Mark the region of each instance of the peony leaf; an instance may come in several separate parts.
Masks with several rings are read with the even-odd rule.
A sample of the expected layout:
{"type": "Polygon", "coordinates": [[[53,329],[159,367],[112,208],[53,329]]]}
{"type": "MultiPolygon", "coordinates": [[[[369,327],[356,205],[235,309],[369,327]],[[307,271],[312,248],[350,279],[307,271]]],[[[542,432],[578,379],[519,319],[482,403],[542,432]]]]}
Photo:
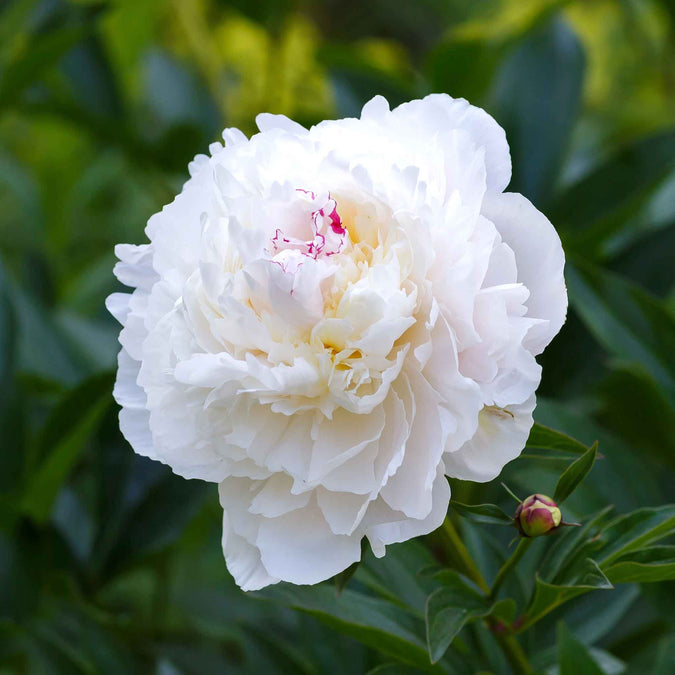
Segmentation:
{"type": "Polygon", "coordinates": [[[558,195],[550,211],[550,219],[562,228],[580,236],[574,238],[570,245],[585,255],[595,246],[599,246],[614,229],[617,220],[617,214],[625,213],[638,204],[665,178],[675,165],[675,130],[669,130],[640,140],[619,150],[605,162],[558,195]]]}
{"type": "Polygon", "coordinates": [[[16,318],[14,309],[10,300],[8,290],[5,285],[3,268],[0,263],[0,382],[4,383],[0,391],[0,407],[8,394],[6,383],[10,382],[14,374],[15,366],[16,338],[16,318]]]}
{"type": "Polygon", "coordinates": [[[619,559],[605,571],[611,583],[638,583],[662,581],[675,579],[675,546],[654,546],[627,554],[619,559]]]}
{"type": "Polygon", "coordinates": [[[608,253],[611,257],[611,269],[625,278],[629,279],[657,297],[666,297],[675,284],[675,267],[671,265],[672,253],[675,248],[675,204],[671,204],[671,212],[657,225],[647,228],[630,227],[631,223],[611,242],[613,248],[608,253]]]}
{"type": "Polygon", "coordinates": [[[421,670],[417,670],[411,671],[410,666],[393,663],[388,663],[379,665],[368,671],[366,675],[411,675],[411,672],[424,672],[421,670]]]}
{"type": "Polygon", "coordinates": [[[454,508],[458,514],[473,521],[482,523],[500,525],[513,525],[513,518],[507,514],[499,507],[493,504],[488,504],[470,505],[451,500],[450,503],[450,508],[454,508]]]}
{"type": "Polygon", "coordinates": [[[603,546],[598,559],[603,569],[607,569],[621,557],[639,550],[668,536],[675,532],[675,505],[668,505],[660,507],[639,509],[631,513],[615,518],[604,528],[601,534],[601,539],[603,546]]]}
{"type": "Polygon", "coordinates": [[[354,575],[361,565],[369,549],[367,538],[363,537],[361,541],[361,558],[341,572],[333,577],[334,585],[338,596],[341,594],[344,588],[354,575]]]}
{"type": "Polygon", "coordinates": [[[387,555],[381,558],[375,558],[371,551],[365,552],[369,548],[365,539],[362,544],[362,564],[357,573],[357,580],[383,598],[396,603],[403,603],[409,609],[423,616],[428,595],[433,591],[436,585],[429,577],[434,575],[427,572],[433,567],[436,573],[440,568],[434,561],[430,551],[419,542],[414,540],[401,543],[387,551],[387,555]]]}
{"type": "Polygon", "coordinates": [[[565,568],[571,563],[583,544],[593,538],[601,528],[607,517],[614,507],[610,505],[602,509],[584,520],[582,527],[565,528],[556,535],[553,545],[549,547],[545,556],[538,568],[539,573],[542,578],[555,583],[557,575],[565,573],[565,568]]]}
{"type": "Polygon", "coordinates": [[[475,103],[482,99],[492,80],[499,63],[499,58],[504,50],[504,45],[496,45],[487,40],[479,38],[459,39],[454,36],[448,40],[440,43],[429,54],[425,67],[433,91],[444,91],[455,97],[462,97],[475,103]]]}
{"type": "Polygon", "coordinates": [[[641,363],[662,386],[670,397],[675,401],[675,362],[672,357],[675,340],[675,317],[663,303],[627,281],[591,265],[577,263],[574,267],[568,266],[566,275],[572,303],[589,330],[604,348],[617,357],[641,363]]]}
{"type": "Polygon", "coordinates": [[[447,573],[443,578],[444,585],[429,596],[426,606],[426,617],[427,645],[431,662],[436,663],[444,654],[458,633],[467,623],[484,617],[490,614],[494,605],[487,600],[485,596],[472,588],[462,580],[458,573],[447,573]]]}
{"type": "Polygon", "coordinates": [[[88,31],[87,26],[74,26],[53,31],[47,35],[34,40],[27,48],[21,50],[21,54],[4,69],[2,81],[0,83],[0,108],[4,108],[13,103],[26,87],[32,84],[43,75],[44,71],[53,66],[57,62],[74,46],[81,41],[88,31]]]}
{"type": "Polygon", "coordinates": [[[574,31],[562,20],[554,19],[532,30],[519,44],[514,52],[506,59],[496,76],[493,112],[496,118],[504,127],[510,141],[513,160],[513,177],[509,190],[522,193],[536,203],[545,202],[549,197],[556,180],[572,128],[579,112],[585,61],[582,47],[574,31]]]}
{"type": "Polygon", "coordinates": [[[293,586],[284,584],[269,587],[257,593],[261,597],[276,601],[293,608],[313,615],[332,628],[407,664],[428,669],[429,659],[423,639],[423,624],[417,617],[402,608],[384,600],[367,596],[348,588],[337,598],[333,588],[326,584],[311,586],[293,586]]]}
{"type": "MultiPolygon", "coordinates": [[[[617,362],[600,386],[601,404],[595,415],[606,426],[612,429],[634,447],[649,455],[659,463],[675,470],[675,410],[664,391],[640,364],[617,362]]],[[[613,454],[616,448],[612,447],[613,454]]]]}
{"type": "Polygon", "coordinates": [[[186,526],[200,510],[209,496],[213,495],[209,484],[199,481],[186,481],[166,471],[163,479],[159,481],[146,493],[138,505],[127,514],[119,528],[120,534],[106,559],[100,563],[105,569],[106,575],[116,571],[142,557],[162,550],[180,538],[186,526]]]}
{"type": "Polygon", "coordinates": [[[612,589],[612,585],[594,560],[586,558],[566,574],[564,579],[556,584],[544,582],[539,575],[536,576],[535,591],[532,599],[521,621],[518,631],[522,632],[556,608],[568,601],[578,596],[593,590],[612,589]]]}
{"type": "Polygon", "coordinates": [[[97,427],[112,402],[110,394],[113,383],[113,375],[107,372],[90,378],[64,396],[52,412],[40,434],[32,456],[42,462],[33,474],[22,499],[22,510],[38,522],[44,522],[49,516],[53,502],[59,490],[73,468],[91,435],[97,427]]]}
{"type": "Polygon", "coordinates": [[[14,496],[9,494],[19,486],[25,458],[24,447],[24,408],[16,382],[16,366],[18,347],[17,342],[18,324],[15,310],[10,297],[9,290],[5,284],[4,271],[0,262],[0,384],[0,436],[4,450],[0,454],[0,494],[2,494],[2,511],[8,515],[16,508],[14,496]]]}
{"type": "Polygon", "coordinates": [[[596,442],[586,453],[569,465],[560,477],[557,483],[554,494],[553,499],[556,503],[561,504],[570,496],[591,470],[594,464],[597,454],[598,443],[596,442]]]}
{"type": "Polygon", "coordinates": [[[585,645],[576,639],[562,621],[558,623],[557,638],[558,636],[558,653],[559,669],[560,675],[603,675],[604,672],[593,658],[585,645]]]}
{"type": "Polygon", "coordinates": [[[588,449],[586,445],[564,433],[538,423],[535,423],[532,428],[526,444],[526,448],[535,448],[577,454],[584,454],[588,449]]]}
{"type": "Polygon", "coordinates": [[[671,675],[675,670],[675,639],[672,634],[662,639],[659,643],[653,669],[651,675],[671,675]]]}
{"type": "Polygon", "coordinates": [[[68,348],[61,329],[54,320],[49,309],[39,300],[8,280],[8,287],[15,312],[18,329],[17,345],[18,349],[16,369],[18,373],[42,381],[46,384],[64,385],[70,387],[79,382],[83,372],[78,355],[74,355],[68,348]]]}
{"type": "Polygon", "coordinates": [[[341,572],[333,577],[334,584],[337,594],[340,595],[347,584],[355,574],[361,563],[360,560],[351,565],[341,572]]]}

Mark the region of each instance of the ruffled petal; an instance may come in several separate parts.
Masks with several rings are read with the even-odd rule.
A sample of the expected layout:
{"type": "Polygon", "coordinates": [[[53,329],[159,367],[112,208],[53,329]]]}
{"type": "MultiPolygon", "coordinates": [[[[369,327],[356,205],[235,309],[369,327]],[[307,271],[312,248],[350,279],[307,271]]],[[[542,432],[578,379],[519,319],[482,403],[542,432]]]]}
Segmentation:
{"type": "Polygon", "coordinates": [[[563,275],[565,259],[559,236],[550,221],[523,196],[515,192],[496,195],[486,195],[483,212],[486,217],[493,221],[503,240],[515,253],[518,279],[529,291],[529,297],[526,302],[528,318],[543,320],[531,328],[523,343],[535,355],[540,354],[561,328],[565,320],[567,308],[567,294],[563,275]]]}
{"type": "Polygon", "coordinates": [[[487,482],[497,477],[506,463],[518,457],[525,445],[533,423],[532,413],[535,407],[536,399],[533,393],[528,400],[522,403],[503,408],[485,407],[479,415],[478,429],[475,435],[457,451],[445,453],[444,461],[448,475],[464,480],[487,482]]]}

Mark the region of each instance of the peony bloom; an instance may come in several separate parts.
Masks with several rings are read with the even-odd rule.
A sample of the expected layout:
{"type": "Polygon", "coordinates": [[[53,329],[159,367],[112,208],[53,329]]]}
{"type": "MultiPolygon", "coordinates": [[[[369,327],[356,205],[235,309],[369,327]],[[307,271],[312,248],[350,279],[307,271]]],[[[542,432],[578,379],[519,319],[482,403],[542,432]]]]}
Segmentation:
{"type": "Polygon", "coordinates": [[[447,476],[476,481],[490,481],[522,450],[530,429],[541,367],[534,360],[563,325],[567,305],[561,244],[552,224],[521,195],[503,192],[510,180],[510,154],[503,130],[483,111],[446,95],[434,95],[390,109],[385,99],[377,96],[364,107],[360,118],[324,122],[308,130],[282,116],[263,114],[256,119],[261,132],[248,139],[236,128],[224,131],[224,147],[217,143],[190,165],[191,177],[175,200],[148,221],[148,245],[118,245],[116,276],[134,292],[109,296],[107,306],[123,325],[116,390],[122,432],[137,453],[164,462],[181,476],[217,482],[224,512],[223,549],[229,570],[243,590],[257,589],[281,580],[308,585],[331,577],[359,559],[363,536],[379,557],[387,545],[430,532],[441,524],[450,501],[447,476]]]}

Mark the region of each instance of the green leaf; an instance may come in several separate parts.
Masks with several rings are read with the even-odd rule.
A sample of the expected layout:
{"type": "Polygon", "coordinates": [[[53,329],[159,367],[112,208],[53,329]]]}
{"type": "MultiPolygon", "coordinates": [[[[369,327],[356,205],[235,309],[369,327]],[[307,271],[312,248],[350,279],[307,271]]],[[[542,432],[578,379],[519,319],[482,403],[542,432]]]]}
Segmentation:
{"type": "Polygon", "coordinates": [[[666,305],[630,283],[589,264],[576,262],[574,267],[568,265],[566,277],[570,295],[570,300],[588,329],[605,349],[619,358],[635,361],[643,365],[675,401],[675,361],[672,357],[675,343],[675,318],[666,305]]]}
{"type": "Polygon", "coordinates": [[[22,375],[26,374],[42,379],[71,386],[80,380],[81,370],[78,363],[66,346],[63,335],[53,319],[48,308],[15,284],[10,284],[10,288],[19,328],[17,371],[22,375]]]}
{"type": "Polygon", "coordinates": [[[340,115],[358,115],[363,105],[377,92],[386,97],[392,107],[400,104],[413,97],[413,82],[408,72],[393,72],[379,68],[370,58],[356,50],[334,42],[324,44],[318,49],[317,57],[330,73],[332,82],[336,90],[336,104],[340,115]]]}
{"type": "MultiPolygon", "coordinates": [[[[583,493],[583,509],[579,513],[598,511],[608,504],[614,504],[619,513],[627,513],[646,504],[665,503],[669,501],[668,493],[662,484],[662,467],[655,467],[652,462],[645,461],[643,454],[614,434],[599,425],[589,417],[590,410],[577,399],[564,404],[538,397],[537,414],[541,421],[551,426],[565,430],[576,438],[589,442],[597,440],[600,448],[607,448],[602,464],[602,472],[592,472],[578,491],[583,493]]],[[[507,465],[507,478],[509,474],[507,465]]]]}
{"type": "Polygon", "coordinates": [[[34,454],[41,463],[32,476],[22,498],[21,505],[23,512],[39,522],[44,522],[50,514],[52,505],[61,487],[74,467],[79,457],[112,401],[111,394],[114,376],[109,372],[89,378],[64,396],[51,414],[39,435],[34,454]]]}
{"type": "Polygon", "coordinates": [[[598,244],[606,235],[606,227],[597,227],[597,223],[605,223],[616,217],[618,212],[624,211],[645,198],[663,179],[675,165],[675,130],[669,131],[641,139],[617,152],[605,162],[558,195],[549,213],[551,220],[562,228],[574,232],[583,232],[589,235],[584,238],[585,246],[577,245],[579,252],[588,251],[588,247],[598,244]]]}
{"type": "Polygon", "coordinates": [[[119,528],[120,534],[105,562],[105,573],[110,574],[145,556],[158,552],[176,541],[183,533],[187,525],[201,509],[209,496],[213,497],[215,494],[210,485],[201,481],[181,479],[167,471],[164,477],[146,493],[138,505],[129,512],[119,528]]]}
{"type": "Polygon", "coordinates": [[[534,423],[526,444],[526,448],[535,448],[580,455],[587,452],[588,447],[581,442],[564,433],[538,423],[534,423]]]}
{"type": "Polygon", "coordinates": [[[667,505],[660,507],[639,509],[631,513],[619,517],[610,522],[601,533],[601,540],[604,545],[597,559],[605,570],[621,557],[645,547],[675,532],[675,505],[667,505]]]}
{"type": "Polygon", "coordinates": [[[456,572],[451,575],[445,575],[443,580],[444,585],[429,596],[426,606],[426,619],[427,645],[431,662],[435,663],[440,660],[458,633],[466,624],[486,616],[492,611],[493,606],[484,595],[475,590],[465,583],[456,572]]]}
{"type": "Polygon", "coordinates": [[[351,565],[342,572],[334,576],[333,579],[334,584],[337,594],[340,595],[357,570],[360,565],[361,561],[357,561],[351,565]]]}
{"type": "Polygon", "coordinates": [[[588,518],[580,528],[565,528],[556,535],[553,545],[548,550],[538,569],[540,575],[544,580],[555,582],[557,574],[564,574],[565,567],[571,562],[583,543],[594,537],[603,522],[614,507],[610,505],[605,507],[588,518]]]}
{"type": "Polygon", "coordinates": [[[603,425],[612,430],[652,459],[675,470],[675,409],[663,390],[645,370],[640,364],[619,362],[600,386],[601,406],[596,415],[603,425]]]}
{"type": "Polygon", "coordinates": [[[604,589],[612,589],[612,585],[594,560],[586,558],[583,562],[568,572],[565,579],[555,584],[545,582],[537,575],[535,585],[535,591],[531,602],[523,618],[519,631],[522,631],[558,607],[571,599],[590,591],[604,589]]]}
{"type": "Polygon", "coordinates": [[[255,594],[259,596],[273,600],[298,610],[311,614],[334,629],[405,663],[428,669],[429,659],[425,643],[421,637],[424,629],[422,622],[410,613],[387,601],[371,597],[346,588],[338,599],[331,585],[321,584],[309,587],[295,587],[288,585],[275,585],[255,594]]]}
{"type": "Polygon", "coordinates": [[[591,470],[595,461],[597,454],[597,441],[586,453],[570,464],[560,477],[557,483],[554,494],[553,499],[556,503],[561,504],[570,496],[591,470]]]}
{"type": "Polygon", "coordinates": [[[16,358],[16,333],[17,329],[15,312],[10,300],[9,294],[4,281],[4,271],[0,263],[0,382],[4,383],[0,390],[0,408],[8,394],[7,385],[13,378],[16,358]]]}
{"type": "Polygon", "coordinates": [[[643,288],[657,297],[665,297],[675,285],[675,267],[671,264],[672,252],[675,248],[675,218],[671,217],[670,222],[643,231],[630,228],[632,221],[626,227],[627,233],[632,235],[630,240],[626,242],[620,242],[624,245],[617,251],[612,250],[610,266],[611,270],[625,278],[629,278],[643,288]]]}
{"type": "Polygon", "coordinates": [[[425,69],[433,91],[444,91],[456,97],[465,98],[475,104],[482,99],[492,80],[503,48],[482,39],[454,39],[439,44],[428,55],[425,69]]]}
{"type": "Polygon", "coordinates": [[[452,500],[450,502],[450,508],[454,509],[458,514],[475,522],[499,525],[513,525],[513,517],[508,515],[499,506],[491,504],[468,505],[452,500]]]}
{"type": "Polygon", "coordinates": [[[78,99],[79,103],[96,115],[118,120],[124,117],[125,111],[117,80],[99,36],[95,33],[88,35],[70,50],[64,59],[62,68],[70,82],[73,97],[78,99]]]}
{"type": "Polygon", "coordinates": [[[334,586],[339,596],[347,584],[357,571],[364,559],[369,549],[367,540],[364,536],[361,541],[361,558],[351,565],[349,567],[333,577],[334,586]]]}
{"type": "Polygon", "coordinates": [[[143,669],[137,659],[132,654],[131,645],[120,640],[116,632],[109,629],[108,624],[98,621],[97,613],[82,605],[80,606],[66,602],[52,603],[50,609],[30,624],[30,631],[41,643],[49,645],[69,662],[70,667],[63,672],[100,674],[123,673],[133,675],[141,675],[143,669]]]}
{"type": "Polygon", "coordinates": [[[564,21],[556,18],[536,28],[519,43],[516,50],[503,64],[496,78],[493,112],[506,131],[513,159],[513,176],[510,186],[511,191],[521,192],[536,203],[546,202],[556,181],[572,128],[579,112],[585,61],[582,47],[576,35],[564,21]]]}
{"type": "Polygon", "coordinates": [[[578,641],[571,633],[562,621],[558,623],[558,651],[559,671],[560,675],[604,675],[603,671],[590,654],[585,645],[578,641]]]}
{"type": "Polygon", "coordinates": [[[381,664],[368,671],[366,675],[411,675],[411,672],[424,672],[421,670],[415,669],[411,669],[410,666],[406,666],[399,664],[390,663],[388,664],[381,664]]]}
{"type": "Polygon", "coordinates": [[[5,279],[3,267],[0,261],[0,437],[2,441],[3,450],[0,454],[0,494],[3,498],[0,509],[5,517],[16,512],[15,496],[10,494],[19,486],[24,467],[25,454],[24,441],[24,407],[16,379],[16,366],[18,347],[17,342],[18,324],[16,314],[5,279]],[[5,496],[8,503],[4,503],[5,496]]]}
{"type": "Polygon", "coordinates": [[[652,674],[653,675],[671,675],[675,670],[675,638],[671,635],[660,641],[652,674]]]}
{"type": "Polygon", "coordinates": [[[0,79],[0,108],[4,108],[12,103],[26,87],[34,83],[48,69],[52,67],[75,45],[83,38],[87,31],[86,26],[74,26],[54,31],[47,35],[35,39],[24,48],[22,55],[5,68],[0,79]]]}
{"type": "MultiPolygon", "coordinates": [[[[356,580],[374,591],[382,597],[417,613],[421,618],[424,614],[427,597],[437,586],[424,571],[429,569],[434,562],[434,558],[426,547],[419,540],[409,540],[389,549],[383,558],[376,558],[369,549],[362,557],[362,564],[356,574],[356,580]]],[[[362,548],[368,548],[364,541],[362,548]]],[[[435,568],[440,569],[436,563],[435,568]]]]}
{"type": "Polygon", "coordinates": [[[606,575],[613,584],[634,582],[638,583],[662,581],[675,579],[675,546],[655,546],[633,552],[621,557],[612,565],[606,569],[606,575]]]}

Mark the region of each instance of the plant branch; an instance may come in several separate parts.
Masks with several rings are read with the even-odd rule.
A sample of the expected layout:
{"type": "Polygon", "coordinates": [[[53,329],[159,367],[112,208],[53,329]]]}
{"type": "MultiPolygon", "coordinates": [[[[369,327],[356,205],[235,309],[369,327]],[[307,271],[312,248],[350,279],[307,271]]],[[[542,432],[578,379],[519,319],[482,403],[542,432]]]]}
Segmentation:
{"type": "Polygon", "coordinates": [[[453,550],[457,555],[463,566],[465,574],[475,582],[485,594],[490,594],[490,589],[482,574],[462,541],[449,516],[446,516],[442,526],[443,531],[450,543],[453,550]]]}
{"type": "Polygon", "coordinates": [[[496,632],[494,634],[504,654],[515,673],[522,675],[528,675],[534,672],[532,667],[524,651],[519,643],[512,634],[496,632]]]}
{"type": "MultiPolygon", "coordinates": [[[[490,588],[448,516],[444,521],[442,529],[453,550],[463,567],[463,572],[477,584],[489,599],[494,595],[500,586],[490,588]]],[[[502,625],[498,628],[494,620],[488,616],[486,620],[506,658],[515,673],[529,675],[533,671],[526,654],[517,640],[510,632],[510,626],[506,627],[502,625]]],[[[509,560],[504,565],[498,575],[498,580],[501,573],[504,577],[508,571],[523,555],[527,547],[523,547],[519,554],[518,550],[522,548],[519,546],[509,560]]],[[[532,540],[522,540],[528,542],[532,540]]]]}
{"type": "Polygon", "coordinates": [[[532,541],[532,538],[522,538],[514,552],[504,563],[498,572],[492,587],[489,593],[488,597],[494,600],[504,581],[510,572],[521,559],[529,547],[532,541]]]}

